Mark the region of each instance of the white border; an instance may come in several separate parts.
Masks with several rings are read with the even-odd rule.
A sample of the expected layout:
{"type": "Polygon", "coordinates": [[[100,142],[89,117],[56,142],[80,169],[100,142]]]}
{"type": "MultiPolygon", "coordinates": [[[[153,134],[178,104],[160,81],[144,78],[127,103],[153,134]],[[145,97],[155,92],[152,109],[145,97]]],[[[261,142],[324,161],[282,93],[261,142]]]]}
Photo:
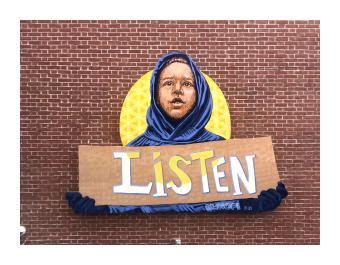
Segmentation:
{"type": "Polygon", "coordinates": [[[199,262],[199,264],[241,263],[260,264],[272,263],[279,264],[307,263],[318,264],[326,260],[338,260],[334,247],[338,248],[337,240],[339,236],[338,219],[339,210],[336,203],[339,198],[337,191],[340,175],[333,167],[339,163],[334,150],[339,149],[337,124],[339,120],[338,114],[339,96],[339,83],[337,79],[339,75],[339,32],[338,9],[333,1],[219,1],[215,0],[199,1],[185,1],[181,0],[165,1],[133,1],[129,0],[119,1],[63,1],[2,1],[0,5],[1,19],[1,93],[1,132],[2,150],[1,154],[2,178],[1,202],[2,206],[1,231],[1,259],[12,263],[29,264],[60,264],[60,262],[82,264],[98,264],[103,261],[124,264],[157,263],[166,264],[199,262]],[[20,68],[19,19],[181,19],[221,19],[226,20],[241,19],[282,19],[321,20],[321,54],[322,128],[321,163],[322,169],[321,246],[187,246],[141,246],[137,247],[125,246],[71,246],[67,247],[19,246],[19,161],[20,156],[19,105],[20,68]]]}

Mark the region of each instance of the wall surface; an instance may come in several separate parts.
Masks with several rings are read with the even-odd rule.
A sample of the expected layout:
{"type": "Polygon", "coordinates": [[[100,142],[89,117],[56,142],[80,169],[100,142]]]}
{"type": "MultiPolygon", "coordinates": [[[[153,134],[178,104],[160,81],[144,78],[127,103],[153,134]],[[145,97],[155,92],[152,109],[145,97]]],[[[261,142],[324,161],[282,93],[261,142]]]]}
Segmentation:
{"type": "Polygon", "coordinates": [[[25,244],[175,244],[174,238],[181,238],[183,244],[320,244],[320,53],[319,46],[320,36],[319,21],[21,21],[20,29],[21,57],[21,134],[21,185],[20,189],[21,213],[21,225],[26,226],[25,244]],[[145,73],[153,68],[158,58],[173,49],[184,51],[194,59],[201,70],[213,78],[222,90],[229,104],[232,123],[232,138],[242,138],[272,136],[279,173],[290,194],[275,211],[261,214],[137,214],[84,216],[75,214],[68,206],[64,196],[65,191],[78,191],[78,145],[84,144],[105,145],[121,145],[119,134],[119,118],[121,106],[129,88],[145,73]]]}

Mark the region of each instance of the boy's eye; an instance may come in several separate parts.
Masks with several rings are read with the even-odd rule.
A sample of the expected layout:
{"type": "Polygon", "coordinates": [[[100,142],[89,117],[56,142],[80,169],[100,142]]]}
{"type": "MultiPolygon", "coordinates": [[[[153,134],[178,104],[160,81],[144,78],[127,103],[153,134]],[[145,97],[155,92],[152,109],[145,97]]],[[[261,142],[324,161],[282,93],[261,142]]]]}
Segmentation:
{"type": "Polygon", "coordinates": [[[193,85],[189,82],[184,82],[184,84],[182,85],[189,87],[193,85]]]}
{"type": "Polygon", "coordinates": [[[164,84],[164,85],[169,86],[170,86],[174,83],[171,81],[166,81],[164,84]]]}

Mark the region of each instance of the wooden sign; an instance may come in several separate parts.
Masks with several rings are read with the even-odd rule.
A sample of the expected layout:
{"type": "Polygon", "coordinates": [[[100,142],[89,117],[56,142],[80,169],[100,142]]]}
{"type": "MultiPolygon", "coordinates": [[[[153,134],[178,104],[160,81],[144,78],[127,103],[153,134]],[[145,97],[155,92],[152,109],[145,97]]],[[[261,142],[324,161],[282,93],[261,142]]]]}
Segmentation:
{"type": "Polygon", "coordinates": [[[79,146],[79,190],[84,196],[88,196],[96,200],[96,205],[145,205],[191,203],[250,198],[256,198],[262,190],[266,190],[270,188],[275,188],[279,180],[272,144],[270,137],[248,139],[236,139],[184,145],[133,147],[109,146],[79,146]]]}

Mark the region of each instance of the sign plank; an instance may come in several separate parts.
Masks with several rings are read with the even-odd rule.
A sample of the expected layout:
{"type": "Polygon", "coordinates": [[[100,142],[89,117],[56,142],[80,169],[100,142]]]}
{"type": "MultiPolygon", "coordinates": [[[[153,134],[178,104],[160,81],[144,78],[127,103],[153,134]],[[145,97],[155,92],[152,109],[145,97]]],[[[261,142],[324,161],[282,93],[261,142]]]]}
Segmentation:
{"type": "Polygon", "coordinates": [[[79,146],[79,191],[84,195],[96,199],[96,205],[145,205],[191,203],[241,199],[257,197],[261,191],[276,187],[279,177],[272,145],[271,137],[263,137],[248,139],[237,139],[184,145],[133,147],[109,146],[93,146],[83,145],[79,146]]]}

